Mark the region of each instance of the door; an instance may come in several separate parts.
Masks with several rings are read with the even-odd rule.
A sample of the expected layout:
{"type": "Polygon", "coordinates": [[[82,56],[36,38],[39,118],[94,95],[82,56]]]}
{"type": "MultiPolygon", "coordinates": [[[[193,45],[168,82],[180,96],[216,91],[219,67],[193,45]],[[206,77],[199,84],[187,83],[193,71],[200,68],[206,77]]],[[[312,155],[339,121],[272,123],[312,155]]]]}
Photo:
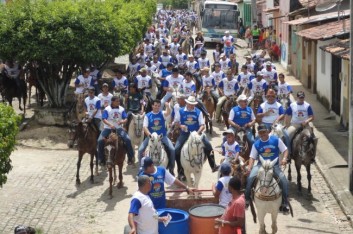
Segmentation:
{"type": "Polygon", "coordinates": [[[341,82],[340,77],[342,61],[341,58],[340,58],[336,56],[332,56],[332,66],[331,64],[332,70],[331,78],[332,80],[332,92],[331,90],[332,98],[331,96],[332,104],[331,109],[338,115],[342,114],[341,113],[340,111],[341,103],[341,82]]]}

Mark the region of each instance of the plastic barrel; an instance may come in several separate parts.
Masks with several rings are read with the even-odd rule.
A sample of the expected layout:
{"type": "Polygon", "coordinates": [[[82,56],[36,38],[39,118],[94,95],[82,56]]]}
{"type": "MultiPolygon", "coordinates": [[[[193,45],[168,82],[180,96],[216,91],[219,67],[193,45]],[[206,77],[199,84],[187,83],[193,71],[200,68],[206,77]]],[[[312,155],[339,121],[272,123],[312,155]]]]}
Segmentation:
{"type": "Polygon", "coordinates": [[[159,234],[189,234],[189,214],[183,210],[166,208],[165,209],[161,209],[157,210],[159,216],[167,216],[168,212],[170,214],[172,218],[167,227],[165,227],[163,222],[159,222],[159,226],[158,231],[159,229],[159,234]]]}
{"type": "Polygon", "coordinates": [[[215,219],[218,218],[222,216],[225,210],[226,209],[222,206],[217,204],[201,204],[203,205],[198,205],[194,206],[189,209],[190,219],[190,234],[218,234],[218,228],[215,228],[215,219]]]}

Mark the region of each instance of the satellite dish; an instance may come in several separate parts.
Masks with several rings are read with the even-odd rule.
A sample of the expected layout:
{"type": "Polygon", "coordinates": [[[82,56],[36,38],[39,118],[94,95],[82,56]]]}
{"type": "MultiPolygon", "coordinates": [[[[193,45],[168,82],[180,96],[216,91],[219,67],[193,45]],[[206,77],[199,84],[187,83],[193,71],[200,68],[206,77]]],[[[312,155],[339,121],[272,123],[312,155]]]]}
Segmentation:
{"type": "Polygon", "coordinates": [[[333,8],[339,3],[343,0],[319,0],[318,4],[316,5],[315,10],[319,12],[323,12],[329,10],[333,8]]]}

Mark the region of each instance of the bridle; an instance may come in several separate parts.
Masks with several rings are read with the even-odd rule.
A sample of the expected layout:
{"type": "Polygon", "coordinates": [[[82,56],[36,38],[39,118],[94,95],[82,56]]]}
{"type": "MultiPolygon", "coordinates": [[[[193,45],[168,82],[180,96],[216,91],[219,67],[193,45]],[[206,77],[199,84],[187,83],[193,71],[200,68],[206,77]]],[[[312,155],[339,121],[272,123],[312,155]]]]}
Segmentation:
{"type": "Polygon", "coordinates": [[[188,158],[185,159],[190,163],[191,168],[192,167],[198,166],[200,168],[202,167],[203,157],[203,147],[200,147],[200,146],[202,143],[202,141],[196,141],[194,138],[193,141],[188,142],[188,158]],[[195,144],[196,146],[196,153],[191,159],[192,151],[191,153],[192,144],[195,144]],[[197,160],[197,161],[195,160],[196,158],[197,160]]]}

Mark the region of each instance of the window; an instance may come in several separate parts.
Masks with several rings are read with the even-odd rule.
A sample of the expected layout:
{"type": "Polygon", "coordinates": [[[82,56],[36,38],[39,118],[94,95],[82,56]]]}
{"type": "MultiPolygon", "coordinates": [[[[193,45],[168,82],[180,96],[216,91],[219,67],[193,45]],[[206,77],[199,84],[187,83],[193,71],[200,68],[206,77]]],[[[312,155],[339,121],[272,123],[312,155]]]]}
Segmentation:
{"type": "Polygon", "coordinates": [[[324,50],[321,50],[321,73],[324,74],[325,74],[326,70],[325,71],[326,63],[326,55],[324,50]]]}

